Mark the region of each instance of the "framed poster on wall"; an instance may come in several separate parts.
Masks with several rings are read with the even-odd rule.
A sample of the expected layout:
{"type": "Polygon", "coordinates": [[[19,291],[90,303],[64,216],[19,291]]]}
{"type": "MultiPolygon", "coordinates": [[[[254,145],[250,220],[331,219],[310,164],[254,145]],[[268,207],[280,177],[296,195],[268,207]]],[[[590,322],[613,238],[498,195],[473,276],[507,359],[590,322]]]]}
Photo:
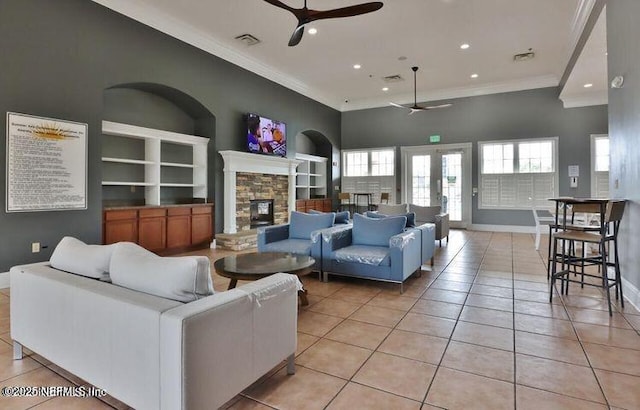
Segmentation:
{"type": "Polygon", "coordinates": [[[6,212],[21,212],[87,209],[87,138],[88,128],[87,124],[9,112],[7,116],[6,157],[6,212]]]}

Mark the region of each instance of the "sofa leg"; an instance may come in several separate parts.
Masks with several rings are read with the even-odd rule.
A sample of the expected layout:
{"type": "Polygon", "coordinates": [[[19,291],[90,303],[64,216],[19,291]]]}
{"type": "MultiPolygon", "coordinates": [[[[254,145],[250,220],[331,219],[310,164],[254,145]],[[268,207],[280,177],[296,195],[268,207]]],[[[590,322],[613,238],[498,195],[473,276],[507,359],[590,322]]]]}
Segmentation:
{"type": "Polygon", "coordinates": [[[328,282],[328,274],[327,272],[323,272],[322,275],[322,282],[328,282]]]}
{"type": "Polygon", "coordinates": [[[434,264],[434,258],[432,255],[430,262],[431,262],[431,265],[433,268],[434,264]]]}
{"type": "Polygon", "coordinates": [[[442,247],[442,239],[440,239],[439,242],[439,247],[442,247]]]}
{"type": "Polygon", "coordinates": [[[296,353],[292,354],[287,358],[287,373],[288,375],[292,375],[295,374],[295,354],[296,353]]]}
{"type": "Polygon", "coordinates": [[[16,360],[22,360],[23,358],[23,347],[19,342],[15,341],[13,341],[13,359],[16,360]]]}
{"type": "Polygon", "coordinates": [[[404,292],[404,283],[400,283],[400,294],[403,294],[404,292]]]}

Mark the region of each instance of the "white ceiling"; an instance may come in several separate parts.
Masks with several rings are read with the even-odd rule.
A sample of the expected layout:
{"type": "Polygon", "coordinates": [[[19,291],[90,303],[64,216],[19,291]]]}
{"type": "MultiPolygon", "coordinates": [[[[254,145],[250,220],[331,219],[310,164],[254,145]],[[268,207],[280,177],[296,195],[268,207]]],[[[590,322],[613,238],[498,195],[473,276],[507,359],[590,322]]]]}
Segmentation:
{"type": "MultiPolygon", "coordinates": [[[[345,110],[385,106],[391,101],[402,103],[414,102],[411,66],[418,65],[418,98],[419,102],[496,92],[511,91],[557,85],[582,29],[581,17],[592,0],[386,0],[383,8],[376,12],[356,17],[317,21],[308,26],[318,28],[318,35],[312,36],[307,33],[297,47],[288,47],[287,43],[296,23],[294,16],[261,0],[93,0],[99,3],[337,109],[345,110]],[[243,33],[250,33],[261,40],[260,44],[248,47],[233,38],[243,33]],[[381,77],[400,73],[407,81],[386,85],[391,89],[385,94],[381,77]],[[536,54],[533,60],[517,63],[513,61],[513,54],[525,52],[531,47],[536,54]],[[461,43],[470,43],[469,50],[460,50],[461,43]],[[352,69],[355,63],[363,65],[361,70],[352,69]],[[480,76],[476,79],[469,78],[472,72],[480,76]]],[[[308,0],[308,7],[321,10],[356,4],[367,0],[308,0]]],[[[304,0],[282,0],[293,7],[301,7],[304,0]]]]}

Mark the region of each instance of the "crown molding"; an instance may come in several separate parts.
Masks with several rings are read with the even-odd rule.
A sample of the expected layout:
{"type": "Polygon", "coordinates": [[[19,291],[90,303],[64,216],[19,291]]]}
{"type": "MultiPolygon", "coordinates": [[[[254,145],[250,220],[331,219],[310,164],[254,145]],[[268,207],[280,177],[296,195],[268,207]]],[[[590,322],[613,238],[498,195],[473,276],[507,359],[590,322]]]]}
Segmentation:
{"type": "Polygon", "coordinates": [[[343,101],[339,99],[325,94],[311,87],[276,69],[248,56],[244,55],[188,24],[156,9],[130,0],[92,0],[92,1],[177,39],[200,49],[276,83],[339,111],[343,101]]]}
{"type": "MultiPolygon", "coordinates": [[[[435,90],[425,93],[419,93],[417,99],[419,103],[423,103],[427,101],[435,101],[501,93],[519,91],[549,87],[553,87],[558,85],[558,78],[554,75],[547,75],[535,77],[491,83],[469,87],[463,87],[435,90]]],[[[342,103],[341,112],[374,108],[387,107],[390,101],[400,104],[414,104],[414,98],[412,92],[411,94],[393,95],[370,99],[350,100],[348,104],[342,103]]]]}
{"type": "Polygon", "coordinates": [[[564,108],[573,108],[589,106],[600,105],[608,105],[608,90],[597,90],[592,92],[575,94],[565,95],[560,95],[560,99],[564,102],[563,103],[564,108]]]}

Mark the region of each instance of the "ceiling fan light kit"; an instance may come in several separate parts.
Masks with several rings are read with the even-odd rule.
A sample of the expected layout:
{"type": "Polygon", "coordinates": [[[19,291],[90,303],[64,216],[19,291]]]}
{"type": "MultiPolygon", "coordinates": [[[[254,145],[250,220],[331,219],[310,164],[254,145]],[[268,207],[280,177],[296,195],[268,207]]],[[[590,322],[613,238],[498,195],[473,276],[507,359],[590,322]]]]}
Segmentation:
{"type": "Polygon", "coordinates": [[[268,3],[288,11],[292,13],[297,18],[298,23],[288,43],[289,46],[295,46],[300,43],[304,33],[304,26],[311,22],[323,19],[350,17],[377,11],[383,6],[383,2],[371,2],[335,9],[318,11],[307,8],[307,0],[304,0],[304,8],[293,8],[284,3],[279,0],[263,0],[268,3]]]}

